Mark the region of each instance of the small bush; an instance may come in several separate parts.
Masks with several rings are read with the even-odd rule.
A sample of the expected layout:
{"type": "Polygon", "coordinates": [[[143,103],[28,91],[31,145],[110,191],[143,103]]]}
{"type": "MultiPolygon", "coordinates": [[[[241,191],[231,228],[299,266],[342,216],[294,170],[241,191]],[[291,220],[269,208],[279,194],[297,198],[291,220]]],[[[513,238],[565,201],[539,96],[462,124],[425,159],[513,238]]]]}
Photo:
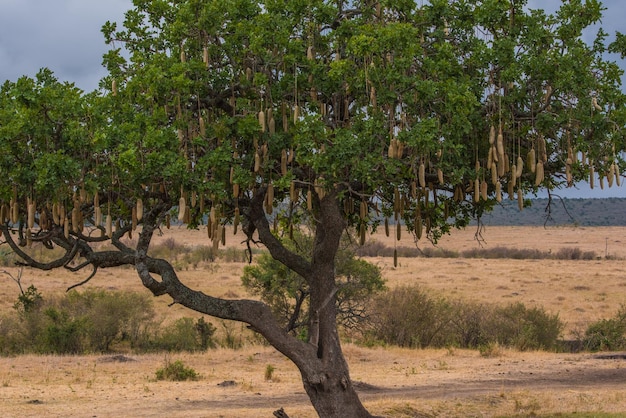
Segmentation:
{"type": "Polygon", "coordinates": [[[82,292],[72,291],[57,302],[61,309],[66,311],[75,318],[82,318],[85,322],[85,337],[89,344],[89,351],[102,352],[110,352],[112,344],[127,342],[134,347],[143,336],[145,329],[154,317],[154,313],[152,301],[147,295],[131,292],[114,292],[101,290],[89,289],[82,292]]]}
{"type": "Polygon", "coordinates": [[[486,319],[485,326],[488,340],[507,346],[514,347],[520,350],[550,350],[557,347],[559,338],[564,326],[557,315],[550,315],[540,308],[528,308],[522,303],[517,303],[502,307],[495,308],[491,315],[486,319]]]}
{"type": "Polygon", "coordinates": [[[444,347],[455,346],[463,348],[482,348],[497,345],[513,347],[521,350],[542,349],[554,349],[557,345],[563,326],[557,315],[551,315],[539,308],[526,308],[522,303],[501,307],[497,307],[437,297],[417,287],[398,287],[375,299],[370,326],[363,338],[369,344],[377,342],[408,347],[444,347]]]}
{"type": "Polygon", "coordinates": [[[420,249],[416,247],[401,246],[397,247],[390,247],[378,241],[374,240],[367,242],[362,246],[355,247],[354,254],[361,257],[392,257],[394,253],[394,249],[396,250],[399,257],[419,257],[421,253],[420,249]]]}
{"type": "Polygon", "coordinates": [[[590,325],[585,332],[583,340],[583,346],[586,350],[593,351],[609,351],[626,350],[626,305],[622,305],[615,317],[608,319],[603,319],[590,325]]]}
{"type": "Polygon", "coordinates": [[[30,285],[27,290],[21,293],[18,297],[18,299],[13,306],[16,311],[22,314],[29,312],[35,309],[42,303],[43,299],[41,294],[34,285],[30,285]]]}
{"type": "Polygon", "coordinates": [[[187,246],[178,243],[172,238],[168,238],[159,244],[152,247],[149,254],[153,257],[166,259],[176,265],[178,269],[187,269],[190,267],[197,268],[202,263],[210,263],[219,258],[226,262],[244,262],[248,260],[246,250],[233,247],[229,247],[219,251],[215,251],[212,246],[208,245],[187,246]]]}
{"type": "Polygon", "coordinates": [[[452,318],[451,314],[452,310],[448,302],[442,298],[435,298],[418,287],[399,287],[389,291],[375,299],[373,311],[371,317],[371,336],[385,343],[406,347],[422,348],[432,346],[445,346],[451,343],[445,330],[449,325],[452,318]]]}
{"type": "Polygon", "coordinates": [[[206,350],[209,348],[215,348],[216,345],[213,339],[216,329],[211,323],[205,321],[203,317],[200,317],[194,326],[194,327],[198,334],[200,341],[200,346],[201,350],[206,350]]]}
{"type": "Polygon", "coordinates": [[[528,249],[512,248],[499,246],[490,249],[480,248],[463,251],[461,255],[465,258],[503,259],[546,259],[569,260],[592,260],[596,258],[596,253],[589,251],[583,251],[578,248],[562,248],[556,252],[546,251],[542,251],[535,249],[528,249]]]}
{"type": "Polygon", "coordinates": [[[451,304],[454,308],[450,322],[450,332],[454,334],[454,339],[458,347],[463,348],[479,348],[489,344],[490,337],[485,329],[486,318],[490,315],[492,309],[482,304],[458,300],[451,304]]]}
{"type": "Polygon", "coordinates": [[[556,252],[554,258],[561,260],[593,260],[597,257],[595,253],[591,251],[583,251],[579,248],[562,248],[556,252]]]}
{"type": "Polygon", "coordinates": [[[502,347],[496,342],[488,342],[490,343],[483,344],[478,347],[479,352],[482,357],[497,357],[501,355],[502,355],[502,347]]]}
{"type": "MultiPolygon", "coordinates": [[[[398,257],[411,258],[409,257],[413,258],[421,256],[422,254],[419,248],[413,247],[404,246],[400,246],[396,248],[396,249],[398,257]]],[[[393,256],[393,249],[390,248],[390,256],[393,256]]]]}
{"type": "Polygon", "coordinates": [[[166,259],[170,261],[174,261],[178,259],[178,257],[191,251],[190,247],[177,243],[174,238],[168,238],[160,243],[151,247],[150,252],[150,256],[157,258],[162,258],[166,259]]]}
{"type": "MultiPolygon", "coordinates": [[[[366,242],[363,246],[359,246],[355,251],[356,255],[360,257],[371,257],[388,256],[389,248],[384,243],[374,240],[366,241],[366,242]]],[[[393,254],[393,250],[391,253],[393,254]]]]}
{"type": "Polygon", "coordinates": [[[215,261],[216,257],[215,251],[214,251],[212,246],[204,245],[193,247],[190,253],[185,256],[188,261],[197,265],[201,262],[211,262],[215,261]]]}
{"type": "MultiPolygon", "coordinates": [[[[240,349],[243,347],[242,329],[239,330],[239,333],[236,329],[237,323],[230,321],[221,321],[222,329],[223,333],[223,337],[220,343],[221,346],[226,348],[235,350],[240,349]]],[[[243,324],[240,325],[242,328],[243,324]]]]}
{"type": "Polygon", "coordinates": [[[458,258],[459,256],[458,252],[441,248],[435,248],[427,247],[421,250],[424,257],[433,258],[458,258]]]}
{"type": "Polygon", "coordinates": [[[183,317],[160,330],[151,338],[146,340],[139,348],[145,351],[159,351],[178,352],[185,351],[189,352],[204,351],[210,347],[214,347],[215,344],[212,338],[215,331],[215,327],[201,318],[195,323],[192,318],[183,317]]]}
{"type": "Polygon", "coordinates": [[[248,257],[246,251],[242,249],[233,247],[228,247],[220,252],[220,259],[226,262],[244,262],[248,261],[248,257]]]}
{"type": "Polygon", "coordinates": [[[265,381],[271,381],[273,378],[273,373],[275,370],[275,368],[271,365],[268,364],[266,367],[264,377],[265,381]]]}
{"type": "Polygon", "coordinates": [[[603,319],[590,325],[586,330],[583,345],[587,351],[614,351],[626,349],[626,340],[625,336],[626,328],[625,324],[615,319],[603,319]]]}
{"type": "Polygon", "coordinates": [[[197,380],[200,378],[199,374],[193,369],[184,365],[184,363],[180,360],[176,360],[175,362],[171,362],[166,358],[164,367],[157,370],[156,373],[156,379],[159,380],[178,381],[197,380]]]}
{"type": "Polygon", "coordinates": [[[54,306],[46,309],[44,313],[51,321],[44,331],[39,337],[40,344],[39,348],[40,352],[55,354],[78,354],[85,351],[85,334],[86,322],[84,318],[72,318],[67,312],[58,310],[54,306]]]}

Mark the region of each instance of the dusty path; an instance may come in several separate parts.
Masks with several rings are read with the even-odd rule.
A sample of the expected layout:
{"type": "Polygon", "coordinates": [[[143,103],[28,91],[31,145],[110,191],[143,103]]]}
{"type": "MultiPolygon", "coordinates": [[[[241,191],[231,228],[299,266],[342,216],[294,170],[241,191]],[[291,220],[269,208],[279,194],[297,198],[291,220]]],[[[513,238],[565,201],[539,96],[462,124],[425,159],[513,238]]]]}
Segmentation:
{"type": "MultiPolygon", "coordinates": [[[[113,417],[126,416],[151,417],[272,417],[272,411],[281,407],[293,417],[315,417],[301,385],[297,371],[284,359],[268,348],[252,347],[237,353],[219,349],[215,354],[180,355],[184,362],[191,365],[204,376],[199,382],[156,382],[153,373],[164,361],[161,355],[129,356],[132,361],[120,362],[110,361],[108,356],[46,357],[27,356],[0,360],[0,417],[113,417]],[[262,379],[266,364],[273,364],[277,369],[275,382],[262,379]],[[231,377],[235,385],[219,385],[231,377]]],[[[348,346],[347,350],[356,386],[364,403],[373,413],[394,417],[434,416],[441,417],[500,416],[512,414],[587,411],[626,412],[626,353],[615,353],[609,359],[590,354],[519,353],[505,351],[494,357],[482,357],[475,351],[375,349],[348,346]]]]}

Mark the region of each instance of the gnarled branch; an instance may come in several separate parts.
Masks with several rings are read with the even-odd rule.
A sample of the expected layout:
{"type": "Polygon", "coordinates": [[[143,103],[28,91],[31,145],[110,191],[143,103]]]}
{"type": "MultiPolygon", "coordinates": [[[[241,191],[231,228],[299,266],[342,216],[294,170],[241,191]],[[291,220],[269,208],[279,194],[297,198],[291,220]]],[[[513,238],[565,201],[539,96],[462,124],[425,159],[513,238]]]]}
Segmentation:
{"type": "Polygon", "coordinates": [[[311,275],[311,265],[307,260],[291,251],[289,251],[271,231],[270,225],[265,215],[263,208],[263,203],[265,196],[266,188],[262,187],[255,190],[255,194],[251,200],[248,215],[251,223],[246,228],[246,236],[251,237],[255,229],[258,231],[260,241],[266,246],[273,258],[279,261],[309,282],[311,275]]]}
{"type": "Polygon", "coordinates": [[[64,266],[74,258],[78,252],[79,248],[78,241],[76,241],[71,245],[63,247],[66,251],[64,255],[53,261],[48,263],[43,263],[36,260],[26,253],[22,249],[15,241],[11,235],[10,228],[5,224],[0,226],[7,243],[17,256],[23,260],[23,262],[18,262],[17,265],[24,265],[36,268],[42,270],[50,270],[64,266]]]}

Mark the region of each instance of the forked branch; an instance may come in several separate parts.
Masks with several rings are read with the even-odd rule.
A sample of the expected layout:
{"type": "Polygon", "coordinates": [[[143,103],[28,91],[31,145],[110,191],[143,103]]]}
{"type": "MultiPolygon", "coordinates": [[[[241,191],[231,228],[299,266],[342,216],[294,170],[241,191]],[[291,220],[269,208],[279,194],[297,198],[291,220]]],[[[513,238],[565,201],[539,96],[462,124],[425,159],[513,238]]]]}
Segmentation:
{"type": "Polygon", "coordinates": [[[15,241],[12,236],[10,230],[6,224],[2,224],[1,228],[6,241],[11,248],[19,258],[23,260],[22,262],[17,262],[17,265],[33,267],[42,270],[50,270],[65,266],[74,259],[78,252],[79,248],[79,241],[74,241],[73,245],[67,245],[63,247],[66,251],[63,255],[55,260],[48,263],[39,262],[24,251],[22,249],[15,241]]]}

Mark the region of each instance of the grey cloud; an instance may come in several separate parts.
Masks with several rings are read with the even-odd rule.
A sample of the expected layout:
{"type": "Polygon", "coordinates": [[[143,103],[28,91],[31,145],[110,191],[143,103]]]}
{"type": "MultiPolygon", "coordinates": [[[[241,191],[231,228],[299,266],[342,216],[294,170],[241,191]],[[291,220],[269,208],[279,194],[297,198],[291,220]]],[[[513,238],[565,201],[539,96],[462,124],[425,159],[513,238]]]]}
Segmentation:
{"type": "MultiPolygon", "coordinates": [[[[122,23],[123,13],[132,6],[132,0],[0,0],[0,82],[7,79],[14,80],[23,75],[34,76],[40,68],[47,67],[53,70],[59,79],[74,82],[81,88],[87,91],[95,89],[100,78],[106,75],[106,71],[101,66],[103,54],[107,48],[99,28],[108,20],[122,23]]],[[[602,3],[607,9],[602,24],[612,37],[615,31],[620,29],[626,15],[622,0],[607,0],[602,3]]],[[[528,8],[544,8],[551,13],[561,5],[561,0],[528,0],[528,8]]]]}
{"type": "Polygon", "coordinates": [[[99,79],[107,74],[101,65],[103,53],[107,50],[100,28],[107,20],[121,21],[125,10],[131,7],[131,0],[62,0],[52,1],[30,0],[0,0],[0,80],[14,80],[23,75],[34,76],[41,67],[49,67],[60,80],[75,82],[77,86],[87,91],[95,89],[99,79]]]}

